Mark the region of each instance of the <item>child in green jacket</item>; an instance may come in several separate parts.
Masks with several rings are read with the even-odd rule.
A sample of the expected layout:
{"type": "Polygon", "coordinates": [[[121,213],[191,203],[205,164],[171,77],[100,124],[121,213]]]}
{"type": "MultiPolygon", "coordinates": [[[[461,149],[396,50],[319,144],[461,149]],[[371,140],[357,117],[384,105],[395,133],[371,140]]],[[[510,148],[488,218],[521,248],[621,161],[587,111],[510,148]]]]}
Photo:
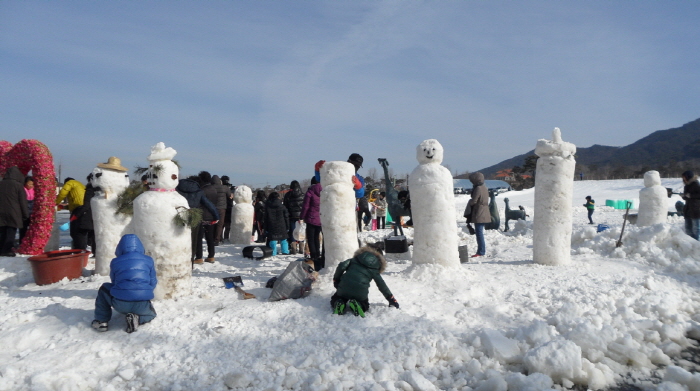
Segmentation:
{"type": "Polygon", "coordinates": [[[588,214],[589,224],[595,224],[592,220],[592,216],[594,212],[595,206],[595,201],[590,197],[592,196],[587,196],[586,198],[586,202],[583,206],[587,208],[588,214]]]}
{"type": "Polygon", "coordinates": [[[373,248],[366,246],[357,250],[352,258],[342,262],[337,267],[333,279],[334,287],[338,290],[331,298],[331,305],[334,310],[334,314],[344,315],[347,306],[356,315],[364,317],[364,312],[369,309],[368,295],[370,282],[374,280],[379,290],[389,302],[389,305],[398,309],[399,305],[380,274],[386,269],[386,261],[382,254],[373,248]]]}

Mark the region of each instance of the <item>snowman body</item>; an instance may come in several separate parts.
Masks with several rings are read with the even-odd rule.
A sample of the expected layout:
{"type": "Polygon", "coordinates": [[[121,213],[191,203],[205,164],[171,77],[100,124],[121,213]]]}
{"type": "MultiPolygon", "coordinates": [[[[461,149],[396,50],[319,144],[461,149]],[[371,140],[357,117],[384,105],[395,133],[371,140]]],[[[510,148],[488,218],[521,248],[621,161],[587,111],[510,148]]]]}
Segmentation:
{"type": "Polygon", "coordinates": [[[127,188],[129,183],[129,178],[126,172],[97,167],[93,171],[93,178],[92,183],[94,187],[99,189],[91,200],[91,205],[94,227],[96,247],[95,256],[95,273],[106,276],[110,274],[110,264],[115,255],[115,250],[122,236],[127,233],[131,217],[125,214],[117,213],[117,196],[127,188]]]}
{"type": "Polygon", "coordinates": [[[350,163],[339,161],[333,161],[324,163],[320,171],[322,189],[320,197],[320,214],[323,230],[323,245],[325,249],[325,265],[328,270],[334,271],[336,266],[341,262],[352,257],[359,247],[357,233],[355,206],[356,202],[352,179],[355,174],[355,167],[350,163]]]}
{"type": "Polygon", "coordinates": [[[443,148],[437,140],[431,139],[420,143],[416,150],[416,155],[419,165],[414,169],[409,178],[409,184],[414,232],[413,257],[413,264],[437,264],[449,267],[456,267],[460,265],[458,248],[459,240],[457,227],[453,185],[453,179],[448,169],[441,165],[443,158],[443,148]]]}
{"type": "Polygon", "coordinates": [[[171,160],[176,153],[174,149],[164,147],[163,143],[159,143],[150,150],[148,178],[150,189],[137,197],[134,201],[134,214],[132,222],[133,230],[143,244],[147,254],[154,259],[158,281],[154,294],[156,299],[166,299],[182,297],[191,293],[191,229],[183,225],[179,225],[174,222],[175,215],[188,211],[188,204],[185,198],[175,191],[178,181],[179,170],[176,164],[171,160]]]}
{"type": "Polygon", "coordinates": [[[232,244],[238,244],[247,245],[251,244],[254,215],[254,207],[252,204],[252,190],[247,186],[243,185],[237,187],[234,193],[234,199],[235,205],[232,206],[230,239],[232,244]]]}

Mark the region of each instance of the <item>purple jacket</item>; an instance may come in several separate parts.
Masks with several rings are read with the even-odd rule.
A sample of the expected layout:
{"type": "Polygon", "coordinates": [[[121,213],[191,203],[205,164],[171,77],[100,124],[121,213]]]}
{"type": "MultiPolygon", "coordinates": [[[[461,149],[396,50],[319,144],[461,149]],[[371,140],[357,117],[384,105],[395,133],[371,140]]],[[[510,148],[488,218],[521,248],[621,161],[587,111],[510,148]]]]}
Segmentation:
{"type": "Polygon", "coordinates": [[[300,215],[300,219],[309,224],[317,226],[321,226],[320,211],[320,194],[322,190],[322,184],[318,183],[309,187],[305,195],[300,215]]]}

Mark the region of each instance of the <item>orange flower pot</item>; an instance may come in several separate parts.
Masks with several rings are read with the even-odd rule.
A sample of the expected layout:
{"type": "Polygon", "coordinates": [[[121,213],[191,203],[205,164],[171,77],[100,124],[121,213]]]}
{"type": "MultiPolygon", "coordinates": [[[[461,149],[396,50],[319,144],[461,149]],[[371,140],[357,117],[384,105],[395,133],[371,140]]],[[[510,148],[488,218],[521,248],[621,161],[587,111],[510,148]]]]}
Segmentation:
{"type": "Polygon", "coordinates": [[[90,252],[85,250],[75,249],[70,250],[62,250],[46,252],[42,254],[28,258],[30,263],[35,281],[37,285],[45,285],[54,283],[66,278],[70,280],[78,278],[82,276],[82,269],[87,265],[90,252]]]}

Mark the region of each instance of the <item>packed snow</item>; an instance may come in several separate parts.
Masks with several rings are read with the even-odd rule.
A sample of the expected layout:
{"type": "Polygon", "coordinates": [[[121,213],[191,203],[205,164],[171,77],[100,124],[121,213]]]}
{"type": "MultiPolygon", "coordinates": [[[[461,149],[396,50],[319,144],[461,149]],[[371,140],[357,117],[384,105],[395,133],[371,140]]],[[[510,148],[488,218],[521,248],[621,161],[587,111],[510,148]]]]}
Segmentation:
{"type": "MultiPolygon", "coordinates": [[[[534,216],[534,190],[510,191],[495,198],[503,217],[503,197],[509,197],[511,207],[524,206],[530,218],[511,224],[512,232],[486,231],[487,256],[450,268],[437,265],[413,265],[410,254],[386,254],[389,265],[384,278],[400,304],[399,310],[390,307],[374,285],[370,289],[371,308],[366,318],[333,315],[329,303],[333,290],[330,270],[323,270],[310,296],[302,299],[268,302],[267,280],[279,274],[299,256],[283,255],[258,261],[241,257],[242,244],[217,246],[217,263],[194,266],[191,295],[153,302],[159,316],[130,335],[124,332],[125,316],[116,313],[104,334],[90,328],[97,288],[110,277],[91,274],[95,260],[91,259],[83,278],[37,287],[25,257],[0,259],[0,390],[491,390],[604,389],[630,383],[642,389],[700,390],[700,379],[692,363],[683,358],[699,337],[700,243],[683,233],[683,218],[670,216],[665,223],[641,227],[627,224],[619,247],[624,211],[605,206],[607,200],[636,199],[645,183],[641,180],[579,181],[573,185],[571,262],[562,266],[545,266],[532,262],[532,220],[534,216]],[[242,275],[246,291],[258,296],[246,301],[233,289],[225,289],[222,277],[242,275]],[[609,228],[600,232],[588,223],[583,203],[589,194],[598,204],[592,220],[609,228]]],[[[455,218],[460,228],[460,244],[475,250],[475,239],[466,232],[462,215],[469,195],[455,195],[455,218]]],[[[387,230],[360,233],[362,242],[380,241],[392,231],[387,230]]],[[[681,179],[662,179],[662,186],[682,189],[681,179]]],[[[62,232],[61,248],[69,246],[69,236],[62,232]]],[[[680,197],[667,198],[669,212],[680,197]]],[[[59,212],[59,221],[67,221],[67,212],[59,212]]],[[[403,229],[411,240],[413,229],[403,229]]]]}

